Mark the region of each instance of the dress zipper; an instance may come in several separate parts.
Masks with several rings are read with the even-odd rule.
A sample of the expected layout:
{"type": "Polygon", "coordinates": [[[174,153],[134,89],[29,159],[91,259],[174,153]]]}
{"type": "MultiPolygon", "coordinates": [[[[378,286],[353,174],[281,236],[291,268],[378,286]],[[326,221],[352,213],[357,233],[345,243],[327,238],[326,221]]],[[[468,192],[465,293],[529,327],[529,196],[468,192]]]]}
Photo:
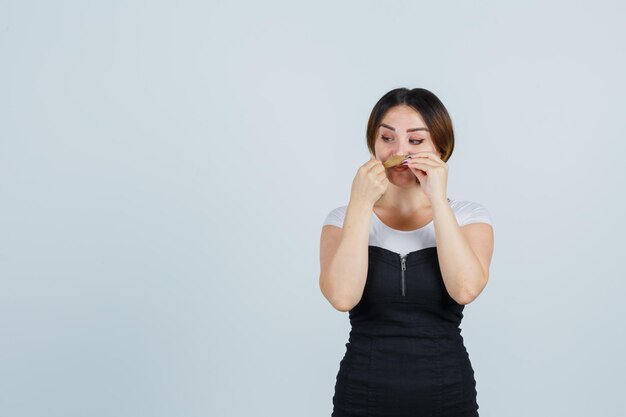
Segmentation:
{"type": "Polygon", "coordinates": [[[402,296],[405,296],[405,290],[406,286],[405,281],[406,259],[406,255],[401,257],[401,280],[402,296]]]}

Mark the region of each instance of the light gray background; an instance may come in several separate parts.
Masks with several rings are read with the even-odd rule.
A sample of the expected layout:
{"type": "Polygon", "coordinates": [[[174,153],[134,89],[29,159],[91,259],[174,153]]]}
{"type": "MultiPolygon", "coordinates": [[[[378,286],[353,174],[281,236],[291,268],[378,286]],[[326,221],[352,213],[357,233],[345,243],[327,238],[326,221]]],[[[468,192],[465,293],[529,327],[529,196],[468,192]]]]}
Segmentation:
{"type": "Polygon", "coordinates": [[[372,106],[385,93],[395,87],[428,88],[445,103],[453,119],[457,142],[449,167],[448,196],[485,204],[495,221],[495,250],[488,287],[466,310],[462,330],[475,371],[481,416],[619,416],[624,409],[626,331],[622,319],[625,290],[624,257],[625,107],[624,6],[619,1],[445,2],[174,2],[1,1],[0,18],[0,416],[329,416],[337,369],[349,331],[348,315],[334,310],[319,291],[319,236],[326,213],[347,202],[355,170],[368,159],[364,130],[372,106]]]}

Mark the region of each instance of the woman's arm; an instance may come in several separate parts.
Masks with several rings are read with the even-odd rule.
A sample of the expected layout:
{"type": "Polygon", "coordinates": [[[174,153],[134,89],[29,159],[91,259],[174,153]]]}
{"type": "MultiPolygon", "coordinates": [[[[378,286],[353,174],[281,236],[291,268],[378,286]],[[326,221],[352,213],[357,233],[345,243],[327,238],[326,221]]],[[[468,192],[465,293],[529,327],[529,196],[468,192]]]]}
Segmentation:
{"type": "Polygon", "coordinates": [[[348,205],[343,225],[338,234],[335,229],[340,229],[336,226],[324,226],[322,231],[320,253],[320,288],[323,294],[336,309],[343,312],[351,310],[361,299],[365,286],[368,269],[368,246],[373,206],[368,203],[352,200],[348,205]]]}
{"type": "Polygon", "coordinates": [[[482,291],[487,283],[489,275],[489,267],[493,251],[493,229],[490,224],[476,223],[459,227],[456,217],[447,200],[443,198],[432,201],[433,219],[435,229],[437,252],[442,275],[447,291],[456,302],[463,305],[471,303],[482,291]]]}

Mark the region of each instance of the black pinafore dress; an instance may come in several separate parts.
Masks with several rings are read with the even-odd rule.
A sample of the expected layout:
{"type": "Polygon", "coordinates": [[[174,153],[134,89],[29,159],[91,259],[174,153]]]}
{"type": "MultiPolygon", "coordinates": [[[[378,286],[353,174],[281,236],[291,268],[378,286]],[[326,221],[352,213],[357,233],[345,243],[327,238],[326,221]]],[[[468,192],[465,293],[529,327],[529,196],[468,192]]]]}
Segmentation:
{"type": "Polygon", "coordinates": [[[348,343],[336,377],[332,417],[474,417],[478,416],[477,392],[473,369],[461,333],[460,325],[464,306],[457,303],[448,294],[441,275],[436,247],[429,247],[411,252],[404,256],[385,248],[369,245],[368,271],[367,280],[361,300],[349,313],[351,329],[348,343]]]}

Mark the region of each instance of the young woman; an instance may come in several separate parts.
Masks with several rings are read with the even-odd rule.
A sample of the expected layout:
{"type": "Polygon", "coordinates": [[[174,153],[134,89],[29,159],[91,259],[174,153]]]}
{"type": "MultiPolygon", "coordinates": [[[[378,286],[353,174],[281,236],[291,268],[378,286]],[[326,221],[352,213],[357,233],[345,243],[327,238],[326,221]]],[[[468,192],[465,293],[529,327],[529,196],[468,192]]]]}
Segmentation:
{"type": "Polygon", "coordinates": [[[439,99],[428,90],[399,88],[386,93],[373,108],[367,126],[367,144],[372,158],[360,166],[352,183],[349,204],[331,210],[322,227],[320,254],[320,290],[335,309],[349,313],[351,331],[336,379],[332,416],[387,416],[478,416],[477,394],[473,368],[461,334],[462,310],[481,293],[487,284],[494,243],[491,216],[485,207],[475,202],[447,198],[448,161],[454,148],[454,133],[448,112],[439,99]],[[396,155],[409,155],[400,166],[386,169],[382,162],[396,155]]]}

